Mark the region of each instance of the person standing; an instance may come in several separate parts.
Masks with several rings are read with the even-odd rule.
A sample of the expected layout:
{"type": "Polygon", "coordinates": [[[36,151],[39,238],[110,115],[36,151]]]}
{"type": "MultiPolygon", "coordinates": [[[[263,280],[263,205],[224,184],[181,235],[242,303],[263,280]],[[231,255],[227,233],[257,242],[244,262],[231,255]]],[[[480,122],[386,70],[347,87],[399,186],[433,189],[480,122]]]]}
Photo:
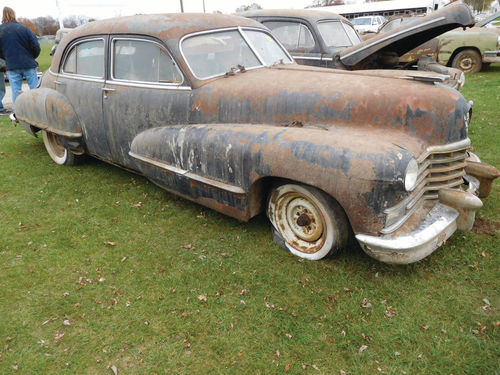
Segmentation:
{"type": "MultiPolygon", "coordinates": [[[[34,88],[38,85],[37,68],[38,64],[35,59],[39,56],[41,50],[38,40],[31,30],[27,26],[17,23],[14,10],[8,7],[3,7],[2,23],[0,26],[0,58],[5,58],[7,74],[11,86],[13,103],[12,110],[15,113],[15,101],[21,90],[23,78],[26,80],[30,89],[34,88]]],[[[16,121],[15,115],[13,112],[10,116],[11,120],[16,121]]]]}
{"type": "Polygon", "coordinates": [[[0,115],[5,115],[10,113],[10,111],[4,107],[2,102],[5,95],[5,77],[6,65],[5,60],[4,60],[0,58],[0,115]]]}

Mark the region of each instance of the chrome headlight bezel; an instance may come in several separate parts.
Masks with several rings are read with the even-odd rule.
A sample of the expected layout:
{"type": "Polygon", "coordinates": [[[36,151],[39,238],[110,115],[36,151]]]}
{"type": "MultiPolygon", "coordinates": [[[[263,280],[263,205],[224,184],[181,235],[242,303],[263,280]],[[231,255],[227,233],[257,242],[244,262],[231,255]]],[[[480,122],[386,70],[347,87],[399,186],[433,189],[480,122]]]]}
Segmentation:
{"type": "Polygon", "coordinates": [[[413,190],[416,186],[418,179],[418,173],[419,167],[417,162],[413,157],[409,162],[406,168],[405,174],[404,181],[405,190],[409,192],[413,190]]]}

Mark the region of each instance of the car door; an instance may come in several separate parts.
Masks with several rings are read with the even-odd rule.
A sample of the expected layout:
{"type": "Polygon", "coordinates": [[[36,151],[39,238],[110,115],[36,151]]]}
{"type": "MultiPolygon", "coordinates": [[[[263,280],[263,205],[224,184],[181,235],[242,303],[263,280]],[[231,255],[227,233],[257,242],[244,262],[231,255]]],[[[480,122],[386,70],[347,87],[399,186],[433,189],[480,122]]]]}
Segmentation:
{"type": "Polygon", "coordinates": [[[107,131],[103,124],[102,99],[102,92],[105,82],[105,54],[106,36],[94,36],[85,39],[81,39],[70,45],[64,55],[59,74],[55,82],[57,91],[65,96],[70,102],[81,124],[84,140],[88,153],[102,159],[110,161],[111,157],[109,145],[107,141],[108,137],[107,131]]]}
{"type": "Polygon", "coordinates": [[[114,162],[134,170],[138,169],[133,158],[129,154],[131,142],[137,134],[149,128],[173,125],[187,125],[191,94],[191,89],[170,53],[161,42],[145,36],[120,36],[112,36],[109,41],[110,64],[109,75],[104,88],[103,105],[104,123],[107,129],[108,140],[114,162]]]}

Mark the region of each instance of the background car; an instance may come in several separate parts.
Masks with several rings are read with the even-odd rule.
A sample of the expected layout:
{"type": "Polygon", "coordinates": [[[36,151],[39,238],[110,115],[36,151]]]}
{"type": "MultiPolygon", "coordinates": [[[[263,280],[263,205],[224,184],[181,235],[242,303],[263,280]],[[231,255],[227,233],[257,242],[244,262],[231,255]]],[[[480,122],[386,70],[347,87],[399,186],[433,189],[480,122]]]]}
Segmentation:
{"type": "Polygon", "coordinates": [[[71,28],[61,28],[57,30],[56,33],[54,44],[51,49],[50,56],[53,56],[57,48],[57,47],[64,36],[65,36],[73,29],[71,28]]]}
{"type": "MultiPolygon", "coordinates": [[[[406,30],[387,33],[383,37],[378,35],[368,41],[363,41],[351,23],[345,18],[332,12],[319,10],[257,10],[239,13],[243,16],[256,20],[268,27],[290,52],[296,61],[300,64],[350,70],[373,69],[395,69],[400,67],[399,57],[418,45],[448,30],[473,23],[473,17],[467,6],[460,4],[443,9],[417,21],[406,30]]],[[[455,88],[460,88],[464,80],[463,73],[457,69],[445,68],[438,64],[427,62],[417,69],[426,71],[427,76],[433,75],[428,70],[440,74],[442,78],[447,80],[447,84],[455,88]]],[[[417,73],[404,72],[396,75],[405,76],[409,78],[417,73]]]]}
{"type": "Polygon", "coordinates": [[[136,15],[93,22],[73,30],[60,42],[49,69],[43,76],[39,87],[22,93],[16,100],[16,118],[31,135],[41,132],[46,149],[53,161],[61,165],[74,165],[84,153],[142,175],[166,190],[245,222],[260,213],[267,213],[275,240],[292,253],[305,259],[318,260],[346,246],[352,234],[368,255],[385,262],[404,264],[417,261],[430,254],[458,229],[470,230],[481,202],[474,192],[486,197],[498,170],[475,159],[470,161],[468,130],[473,106],[457,91],[435,84],[434,78],[403,80],[388,71],[349,72],[296,65],[284,48],[262,24],[248,18],[211,14],[136,15]]]}
{"type": "MultiPolygon", "coordinates": [[[[465,29],[460,28],[444,33],[413,49],[400,57],[400,63],[407,65],[416,63],[423,56],[433,56],[437,62],[443,65],[459,69],[465,72],[479,72],[483,67],[495,62],[500,62],[500,11],[484,20],[475,24],[474,27],[465,29]]],[[[404,30],[407,24],[413,21],[416,17],[400,17],[388,21],[379,29],[379,34],[383,34],[397,30],[404,30]]]]}
{"type": "Polygon", "coordinates": [[[361,33],[376,33],[382,25],[386,20],[386,18],[382,16],[365,16],[361,17],[353,18],[352,23],[356,30],[361,33]]]}

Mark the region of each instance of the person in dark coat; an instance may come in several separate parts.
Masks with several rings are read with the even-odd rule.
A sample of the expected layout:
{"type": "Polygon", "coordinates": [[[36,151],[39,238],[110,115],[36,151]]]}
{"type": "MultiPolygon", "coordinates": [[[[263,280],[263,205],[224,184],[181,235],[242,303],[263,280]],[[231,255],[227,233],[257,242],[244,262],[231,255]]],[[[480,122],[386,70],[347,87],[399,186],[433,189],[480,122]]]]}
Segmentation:
{"type": "MultiPolygon", "coordinates": [[[[13,113],[16,98],[21,90],[23,78],[26,80],[30,89],[37,87],[38,83],[37,70],[38,64],[35,59],[39,56],[41,50],[40,45],[36,37],[28,27],[17,22],[14,10],[8,7],[3,7],[2,23],[0,26],[0,58],[3,58],[6,62],[7,75],[12,89],[13,113]]],[[[12,114],[11,119],[15,120],[15,116],[12,114]]]]}

